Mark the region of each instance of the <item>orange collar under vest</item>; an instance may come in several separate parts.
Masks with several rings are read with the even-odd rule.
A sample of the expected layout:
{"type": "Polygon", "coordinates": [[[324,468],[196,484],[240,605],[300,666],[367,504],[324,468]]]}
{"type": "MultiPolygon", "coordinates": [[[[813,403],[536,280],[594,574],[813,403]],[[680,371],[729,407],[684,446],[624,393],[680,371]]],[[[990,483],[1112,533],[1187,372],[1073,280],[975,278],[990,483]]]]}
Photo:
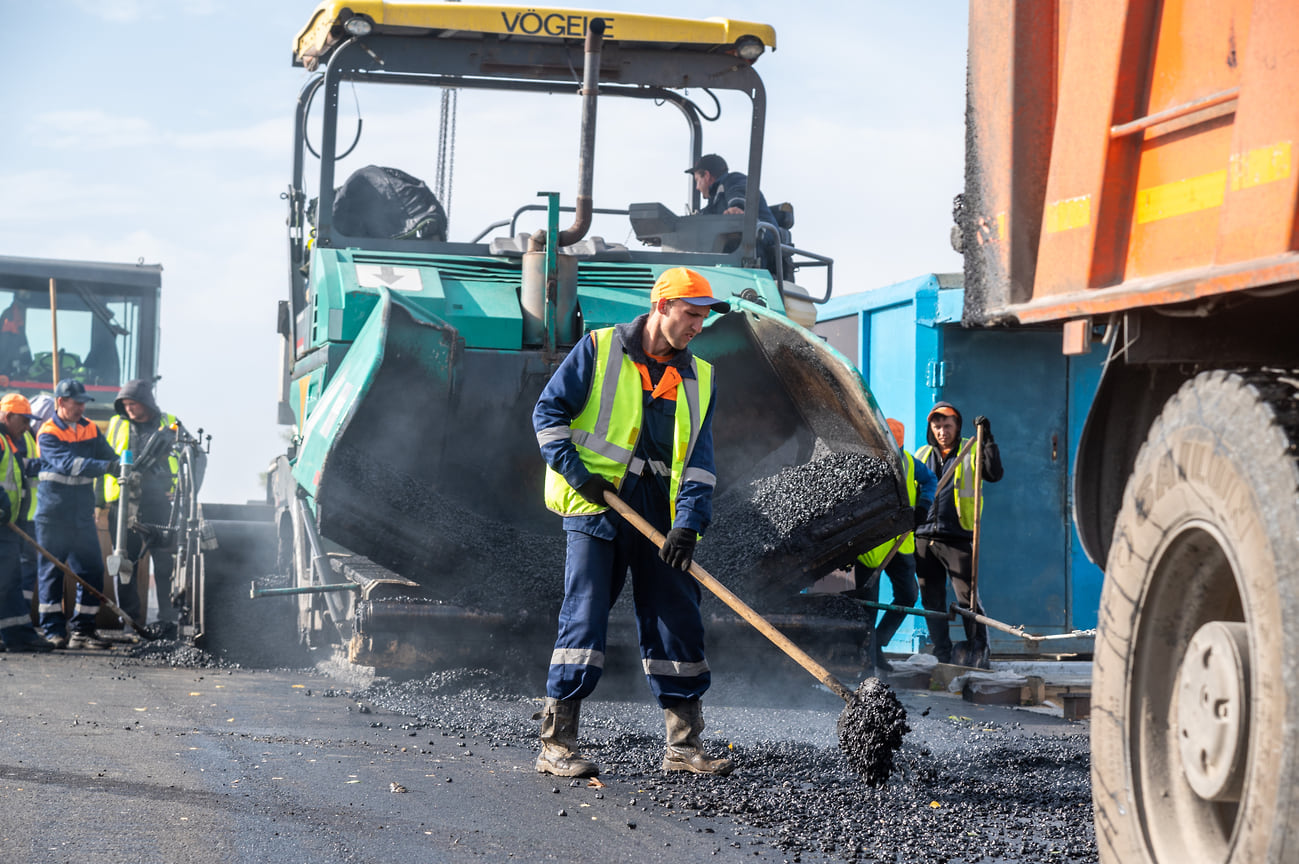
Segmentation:
{"type": "Polygon", "coordinates": [[[99,435],[99,430],[97,425],[83,418],[75,425],[71,427],[65,427],[60,425],[63,421],[56,417],[48,420],[41,426],[39,434],[50,434],[62,441],[69,443],[74,443],[91,440],[99,435]]]}

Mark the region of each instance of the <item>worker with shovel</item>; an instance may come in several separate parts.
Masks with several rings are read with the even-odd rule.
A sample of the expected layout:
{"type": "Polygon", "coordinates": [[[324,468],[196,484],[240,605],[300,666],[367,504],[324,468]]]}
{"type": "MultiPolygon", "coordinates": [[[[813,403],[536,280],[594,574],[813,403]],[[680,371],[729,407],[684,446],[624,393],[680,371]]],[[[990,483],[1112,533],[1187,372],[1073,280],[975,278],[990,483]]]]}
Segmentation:
{"type": "Polygon", "coordinates": [[[725,313],[730,305],[714,298],[708,281],[695,271],[677,267],[665,271],[652,287],[650,312],[629,323],[594,331],[573,348],[547,384],[534,410],[533,424],[546,466],[546,506],[563,516],[567,539],[564,598],[549,670],[536,771],[563,776],[598,774],[598,765],[578,753],[577,740],[581,701],[593,692],[602,674],[609,613],[631,571],[644,673],[665,715],[667,742],[662,769],[724,775],[732,771],[731,759],[709,759],[700,738],[704,723],[700,700],[710,683],[697,582],[687,573],[696,541],[711,519],[715,476],[712,429],[714,386],[711,365],[693,355],[687,345],[699,333],[710,310],[725,313]],[[660,549],[607,507],[604,492],[613,490],[666,537],[660,549]]]}
{"type": "Polygon", "coordinates": [[[23,521],[31,494],[26,478],[26,456],[35,457],[35,444],[28,428],[33,417],[28,399],[17,393],[9,393],[0,399],[0,527],[7,530],[0,530],[0,636],[7,651],[36,653],[50,651],[55,646],[36,632],[30,616],[30,598],[24,596],[21,539],[7,525],[23,521]]]}
{"type": "MultiPolygon", "coordinates": [[[[93,400],[79,380],[68,378],[60,380],[55,390],[56,413],[40,427],[37,440],[41,456],[38,490],[38,505],[35,516],[36,541],[98,591],[103,589],[104,567],[94,519],[94,481],[105,474],[117,474],[119,464],[117,456],[96,425],[84,417],[85,403],[93,400]]],[[[40,625],[46,636],[59,648],[106,650],[112,646],[96,634],[94,620],[99,609],[99,600],[79,583],[70,635],[64,632],[68,625],[63,608],[63,573],[49,558],[41,558],[38,576],[38,606],[40,625]]]]}
{"type": "MultiPolygon", "coordinates": [[[[927,444],[916,451],[916,458],[927,465],[940,480],[933,505],[925,522],[916,528],[916,567],[923,606],[931,612],[947,612],[947,581],[949,576],[959,606],[984,615],[973,580],[974,564],[973,539],[980,497],[979,482],[998,482],[1004,474],[1001,459],[986,416],[975,417],[976,439],[961,438],[962,416],[954,406],[942,400],[934,405],[927,419],[927,444]]],[[[969,655],[962,664],[989,669],[987,625],[962,617],[969,655]]],[[[936,658],[943,663],[953,662],[953,647],[946,622],[940,621],[929,629],[936,658]]]]}

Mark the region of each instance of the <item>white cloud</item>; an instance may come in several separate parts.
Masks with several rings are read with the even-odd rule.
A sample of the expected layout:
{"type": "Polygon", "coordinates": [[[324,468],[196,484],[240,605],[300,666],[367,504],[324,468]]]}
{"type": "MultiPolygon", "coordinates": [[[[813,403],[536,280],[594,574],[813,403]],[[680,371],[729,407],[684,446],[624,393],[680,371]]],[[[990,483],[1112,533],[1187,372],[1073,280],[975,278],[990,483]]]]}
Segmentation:
{"type": "Polygon", "coordinates": [[[61,150],[98,150],[148,146],[157,140],[157,133],[150,121],[142,118],[112,115],[97,109],[48,112],[34,117],[29,124],[29,130],[38,145],[61,150]]]}
{"type": "Polygon", "coordinates": [[[132,22],[147,18],[157,17],[159,13],[177,9],[186,14],[200,16],[213,14],[219,9],[216,0],[77,0],[76,6],[84,13],[111,22],[132,22]]]}
{"type": "Polygon", "coordinates": [[[177,149],[189,151],[235,151],[253,153],[270,157],[282,157],[292,138],[292,118],[283,118],[264,121],[251,126],[239,128],[216,129],[195,133],[180,133],[167,136],[169,140],[177,149]]]}

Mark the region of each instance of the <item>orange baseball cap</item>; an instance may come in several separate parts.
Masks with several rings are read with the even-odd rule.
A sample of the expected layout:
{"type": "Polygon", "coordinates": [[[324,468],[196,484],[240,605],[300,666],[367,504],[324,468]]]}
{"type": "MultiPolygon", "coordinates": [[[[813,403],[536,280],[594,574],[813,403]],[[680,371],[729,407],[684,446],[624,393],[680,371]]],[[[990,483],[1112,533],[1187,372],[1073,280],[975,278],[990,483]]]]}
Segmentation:
{"type": "Polygon", "coordinates": [[[656,305],[660,299],[680,299],[696,306],[708,306],[718,313],[730,312],[730,304],[713,297],[709,282],[698,272],[682,267],[675,267],[664,271],[655,282],[651,294],[651,304],[656,305]]]}
{"type": "Polygon", "coordinates": [[[933,409],[930,413],[930,417],[936,415],[953,416],[957,416],[958,412],[953,408],[949,406],[941,406],[933,409]]]}
{"type": "Polygon", "coordinates": [[[18,393],[9,393],[0,398],[0,412],[18,415],[25,416],[33,420],[38,419],[32,412],[31,406],[29,402],[25,397],[18,393]]]}

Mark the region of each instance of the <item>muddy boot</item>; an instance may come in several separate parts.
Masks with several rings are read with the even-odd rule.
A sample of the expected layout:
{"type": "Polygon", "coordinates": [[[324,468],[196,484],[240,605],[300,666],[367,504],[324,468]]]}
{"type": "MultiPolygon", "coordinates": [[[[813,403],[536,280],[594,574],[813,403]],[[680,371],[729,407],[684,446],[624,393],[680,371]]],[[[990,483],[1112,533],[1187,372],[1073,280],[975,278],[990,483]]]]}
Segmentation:
{"type": "Polygon", "coordinates": [[[703,748],[700,736],[704,728],[704,722],[701,703],[697,700],[687,700],[674,707],[665,709],[667,741],[662,767],[666,771],[688,771],[696,773],[726,776],[733,770],[733,762],[728,758],[710,759],[703,748]]]}
{"type": "Polygon", "coordinates": [[[591,776],[600,773],[597,764],[581,755],[576,751],[581,699],[558,700],[547,697],[543,711],[538,715],[542,721],[540,736],[542,747],[535,764],[535,771],[567,777],[591,776]]]}

